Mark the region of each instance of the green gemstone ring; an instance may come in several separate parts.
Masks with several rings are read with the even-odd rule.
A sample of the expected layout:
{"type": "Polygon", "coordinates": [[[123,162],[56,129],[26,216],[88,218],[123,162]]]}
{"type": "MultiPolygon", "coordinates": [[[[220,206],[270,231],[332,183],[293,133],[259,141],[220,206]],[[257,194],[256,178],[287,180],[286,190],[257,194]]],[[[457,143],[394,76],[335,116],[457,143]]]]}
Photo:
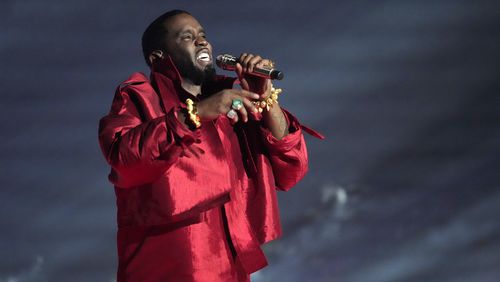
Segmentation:
{"type": "Polygon", "coordinates": [[[236,111],[240,110],[243,106],[243,102],[241,100],[237,99],[233,99],[232,102],[232,106],[231,104],[232,109],[236,110],[236,111]]]}

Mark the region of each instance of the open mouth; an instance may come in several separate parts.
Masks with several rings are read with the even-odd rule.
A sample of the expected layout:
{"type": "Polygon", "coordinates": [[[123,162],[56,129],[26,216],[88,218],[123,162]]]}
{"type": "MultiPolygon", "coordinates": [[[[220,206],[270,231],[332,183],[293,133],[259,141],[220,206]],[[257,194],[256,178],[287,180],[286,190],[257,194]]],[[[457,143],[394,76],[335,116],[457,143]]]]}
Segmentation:
{"type": "Polygon", "coordinates": [[[197,55],[196,60],[205,63],[210,63],[211,61],[211,57],[208,52],[207,50],[201,50],[197,55]]]}

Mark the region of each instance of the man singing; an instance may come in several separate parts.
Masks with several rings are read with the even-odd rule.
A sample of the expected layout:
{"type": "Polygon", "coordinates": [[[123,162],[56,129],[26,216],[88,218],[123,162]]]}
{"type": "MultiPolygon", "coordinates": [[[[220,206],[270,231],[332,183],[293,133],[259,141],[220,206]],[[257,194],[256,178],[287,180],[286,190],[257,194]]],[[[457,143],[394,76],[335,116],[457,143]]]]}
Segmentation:
{"type": "Polygon", "coordinates": [[[266,259],[259,245],[279,237],[281,232],[275,189],[288,190],[305,175],[308,164],[306,146],[302,133],[303,128],[293,116],[279,107],[276,89],[272,88],[270,80],[252,75],[254,67],[272,67],[272,62],[259,56],[243,53],[236,68],[237,79],[215,75],[212,50],[204,29],[197,20],[185,11],[174,10],[163,14],[148,26],[142,37],[143,54],[152,71],[149,80],[143,73],[135,73],[118,87],[109,114],[100,120],[99,141],[104,155],[111,168],[109,178],[115,187],[118,211],[118,281],[249,281],[250,274],[266,266],[266,259]],[[243,89],[232,89],[236,82],[243,89]]]}

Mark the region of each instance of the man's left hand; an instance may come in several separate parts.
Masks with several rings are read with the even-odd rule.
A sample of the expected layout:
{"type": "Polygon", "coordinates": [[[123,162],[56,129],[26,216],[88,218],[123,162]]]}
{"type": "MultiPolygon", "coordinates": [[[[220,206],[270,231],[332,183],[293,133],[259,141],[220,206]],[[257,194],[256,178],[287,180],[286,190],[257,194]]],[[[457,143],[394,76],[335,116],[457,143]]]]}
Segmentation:
{"type": "Polygon", "coordinates": [[[271,85],[271,80],[257,76],[251,74],[255,67],[263,67],[272,63],[269,59],[264,59],[258,55],[249,54],[247,53],[242,53],[239,58],[239,62],[236,66],[236,73],[241,83],[241,87],[244,89],[261,95],[261,100],[267,99],[270,95],[271,85]]]}
{"type": "MultiPolygon", "coordinates": [[[[239,62],[236,66],[236,72],[241,83],[241,87],[245,90],[260,94],[260,101],[267,99],[271,94],[271,88],[272,88],[270,79],[268,79],[257,76],[251,74],[255,67],[262,67],[273,64],[270,60],[262,58],[258,55],[244,53],[239,56],[239,62]]],[[[290,133],[288,129],[289,126],[283,112],[278,104],[268,110],[264,111],[262,116],[264,125],[270,130],[274,137],[280,140],[290,133]]]]}

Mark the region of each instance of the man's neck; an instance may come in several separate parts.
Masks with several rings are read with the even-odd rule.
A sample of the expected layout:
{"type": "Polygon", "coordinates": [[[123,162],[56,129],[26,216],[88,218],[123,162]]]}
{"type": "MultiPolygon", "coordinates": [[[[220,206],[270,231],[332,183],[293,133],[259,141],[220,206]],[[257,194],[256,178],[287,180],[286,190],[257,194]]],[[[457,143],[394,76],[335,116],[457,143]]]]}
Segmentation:
{"type": "Polygon", "coordinates": [[[194,96],[196,96],[201,93],[201,85],[196,85],[191,81],[187,79],[183,79],[181,84],[184,89],[188,92],[194,96]]]}

